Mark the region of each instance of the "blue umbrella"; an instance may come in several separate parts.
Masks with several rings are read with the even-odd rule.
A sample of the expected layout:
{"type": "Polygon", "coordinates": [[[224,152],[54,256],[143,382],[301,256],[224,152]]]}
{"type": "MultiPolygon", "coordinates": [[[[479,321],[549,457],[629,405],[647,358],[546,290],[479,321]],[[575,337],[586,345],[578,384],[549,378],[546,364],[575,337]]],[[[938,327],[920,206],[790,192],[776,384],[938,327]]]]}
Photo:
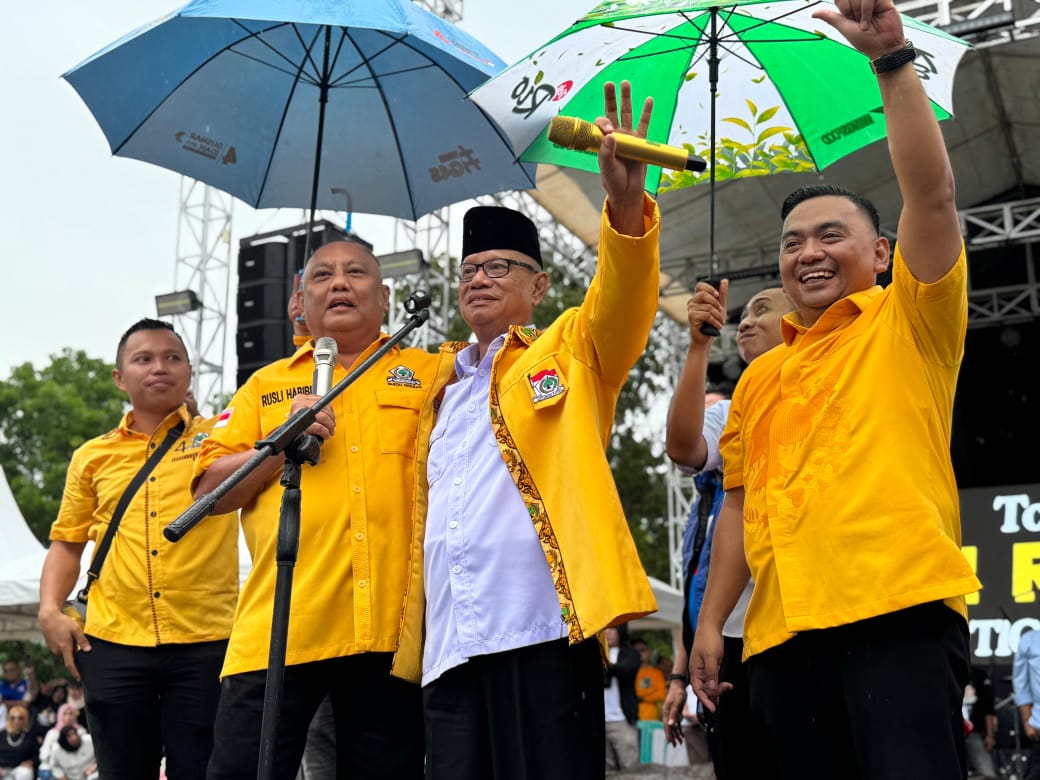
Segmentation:
{"type": "Polygon", "coordinates": [[[415,219],[438,208],[482,194],[534,187],[534,165],[517,163],[509,141],[484,111],[465,96],[505,64],[473,37],[406,0],[197,0],[123,37],[64,74],[97,120],[114,154],[154,163],[221,189],[256,208],[291,207],[317,209],[340,209],[344,191],[354,211],[415,219]]]}

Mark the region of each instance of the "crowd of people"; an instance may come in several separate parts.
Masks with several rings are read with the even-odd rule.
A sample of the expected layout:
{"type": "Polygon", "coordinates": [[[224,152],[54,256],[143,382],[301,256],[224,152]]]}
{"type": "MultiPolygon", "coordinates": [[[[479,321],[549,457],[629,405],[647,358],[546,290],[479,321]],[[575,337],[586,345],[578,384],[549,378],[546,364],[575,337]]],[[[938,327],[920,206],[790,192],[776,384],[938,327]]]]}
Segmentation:
{"type": "MultiPolygon", "coordinates": [[[[86,732],[57,707],[47,730],[50,772],[89,773],[92,750],[103,778],[156,778],[162,761],[172,780],[305,776],[437,780],[596,780],[639,759],[638,719],[663,721],[666,737],[721,780],[736,778],[961,778],[967,772],[964,701],[969,672],[965,595],[981,587],[959,548],[960,526],[949,446],[953,398],[967,321],[965,257],[948,154],[892,0],[815,11],[870,60],[877,78],[902,208],[895,247],[881,233],[874,204],[833,185],[802,188],[783,202],[778,286],[752,296],[740,318],[738,344],[747,368],[729,398],[714,397],[705,383],[711,335],[727,322],[728,283],[697,285],[688,304],[690,347],[667,419],[667,453],[698,482],[698,498],[684,543],[684,633],[674,664],[652,663],[648,643],[627,639],[627,624],[658,608],[617,495],[607,454],[619,391],[645,348],[658,305],[660,210],[644,189],[647,165],[616,155],[615,132],[647,136],[654,101],[634,106],[631,84],[605,84],[598,159],[604,194],[596,270],[582,301],[540,329],[534,312],[552,283],[535,225],[517,210],[479,206],[465,213],[457,309],[474,337],[430,352],[391,344],[382,329],[390,294],[371,249],[351,240],[324,244],[309,258],[289,306],[297,335],[295,352],[253,373],[218,417],[203,420],[185,405],[192,371],[184,344],[167,322],[141,319],[119,339],[113,378],[132,406],[118,426],[75,451],[42,576],[39,621],[47,643],[86,690],[86,732]],[[316,341],[335,342],[334,383],[364,361],[368,369],[307,420],[306,433],[321,441],[320,457],[279,452],[243,473],[258,443],[320,400],[313,387],[316,341]],[[287,562],[280,520],[287,488],[300,488],[291,605],[275,600],[277,574],[287,562]],[[288,623],[278,712],[269,712],[273,616],[281,607],[288,623]],[[88,540],[98,544],[88,581],[85,622],[63,609],[88,540]],[[217,491],[213,513],[176,544],[161,532],[193,502],[217,491]],[[236,539],[240,523],[254,564],[239,593],[236,539]],[[876,278],[891,268],[893,282],[883,289],[876,278]]],[[[7,711],[9,745],[18,744],[24,705],[7,711]]]]}
{"type": "Polygon", "coordinates": [[[3,661],[3,675],[0,686],[0,774],[4,780],[93,780],[98,776],[92,741],[86,727],[85,702],[82,686],[78,682],[58,678],[41,683],[36,679],[34,665],[9,658],[3,661]]]}

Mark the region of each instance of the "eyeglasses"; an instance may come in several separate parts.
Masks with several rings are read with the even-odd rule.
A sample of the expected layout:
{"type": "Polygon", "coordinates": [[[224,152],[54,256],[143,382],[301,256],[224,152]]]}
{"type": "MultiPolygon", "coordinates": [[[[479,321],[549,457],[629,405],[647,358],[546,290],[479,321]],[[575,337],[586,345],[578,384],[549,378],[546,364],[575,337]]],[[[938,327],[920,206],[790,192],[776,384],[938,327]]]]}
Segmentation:
{"type": "Polygon", "coordinates": [[[538,274],[539,269],[527,263],[505,258],[494,258],[483,263],[462,263],[459,270],[459,282],[466,283],[471,281],[479,270],[482,270],[487,278],[499,278],[507,276],[511,266],[517,266],[538,274]]]}

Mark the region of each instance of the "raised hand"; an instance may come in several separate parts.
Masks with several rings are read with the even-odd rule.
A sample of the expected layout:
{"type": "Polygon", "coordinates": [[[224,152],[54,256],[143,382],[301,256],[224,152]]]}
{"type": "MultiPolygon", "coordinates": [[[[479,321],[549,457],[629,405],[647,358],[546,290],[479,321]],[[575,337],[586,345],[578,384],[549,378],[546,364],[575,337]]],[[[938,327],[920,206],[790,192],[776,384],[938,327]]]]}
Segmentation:
{"type": "Polygon", "coordinates": [[[609,135],[614,132],[621,132],[645,138],[649,125],[654,100],[648,96],[645,100],[638,126],[633,129],[631,87],[630,82],[622,81],[620,85],[620,111],[615,84],[609,81],[604,87],[604,117],[597,118],[596,123],[606,136],[600,147],[598,155],[602,182],[607,195],[608,211],[613,228],[624,235],[639,236],[644,234],[643,215],[644,192],[647,164],[636,161],[615,156],[615,142],[609,135]]]}

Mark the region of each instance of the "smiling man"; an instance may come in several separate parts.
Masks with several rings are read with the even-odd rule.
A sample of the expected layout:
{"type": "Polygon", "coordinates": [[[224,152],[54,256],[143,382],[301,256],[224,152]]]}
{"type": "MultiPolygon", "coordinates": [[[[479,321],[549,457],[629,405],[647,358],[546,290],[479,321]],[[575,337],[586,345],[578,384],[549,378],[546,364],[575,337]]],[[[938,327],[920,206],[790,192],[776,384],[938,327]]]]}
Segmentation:
{"type": "Polygon", "coordinates": [[[39,621],[47,645],[62,657],[72,676],[83,679],[88,722],[102,776],[116,778],[156,777],[164,752],[168,776],[201,780],[205,775],[219,690],[218,676],[231,626],[238,586],[237,518],[233,515],[215,517],[190,540],[176,546],[163,538],[162,529],[192,504],[190,482],[194,460],[216,421],[191,415],[185,405],[192,371],[184,344],[169,323],[145,318],[129,328],[118,343],[113,380],[130,397],[131,407],[117,428],[82,445],[73,455],[41,578],[39,621]],[[97,580],[91,585],[85,627],[60,611],[79,575],[81,555],[88,539],[100,544],[124,501],[125,508],[97,580]],[[170,446],[149,474],[142,473],[146,462],[169,439],[170,446]]]}
{"type": "Polygon", "coordinates": [[[751,574],[755,583],[744,625],[744,648],[752,710],[764,726],[761,736],[777,754],[783,778],[963,778],[966,774],[962,700],[970,663],[965,596],[981,586],[962,553],[958,494],[949,452],[953,405],[967,324],[966,261],[956,206],[952,170],[940,129],[913,63],[916,54],[892,0],[839,2],[836,8],[820,7],[813,15],[832,26],[871,61],[883,103],[890,155],[902,199],[891,284],[882,290],[875,278],[889,267],[890,245],[880,233],[877,212],[868,201],[834,186],[796,190],[783,203],[779,269],[784,289],[798,309],[782,322],[784,344],[752,361],[737,386],[721,443],[726,494],[717,524],[709,578],[690,661],[692,687],[709,709],[727,688],[718,671],[723,652],[722,626],[751,574]]]}
{"type": "MultiPolygon", "coordinates": [[[[318,414],[309,431],[323,439],[320,463],[302,468],[301,527],[290,614],[285,676],[273,778],[295,778],[303,753],[309,724],[322,699],[330,695],[335,721],[338,776],[400,780],[423,776],[423,731],[420,690],[414,675],[391,668],[401,639],[401,613],[410,566],[417,432],[428,434],[436,391],[447,380],[448,360],[438,379],[438,356],[419,350],[394,347],[318,414]]],[[[242,508],[242,524],[254,564],[243,588],[223,671],[222,692],[209,778],[256,778],[276,575],[275,553],[283,489],[279,483],[284,457],[270,458],[221,500],[220,511],[242,508]]],[[[337,382],[390,337],[380,332],[390,296],[373,253],[357,242],[340,241],[321,246],[308,261],[303,278],[303,312],[312,337],[333,337],[339,347],[333,382],[337,382]]],[[[309,339],[291,356],[260,369],[237,391],[198,461],[196,496],[209,492],[254,454],[253,446],[298,410],[319,400],[311,393],[315,342],[309,339]]]]}
{"type": "Polygon", "coordinates": [[[605,768],[604,673],[597,633],[657,609],[625,519],[606,455],[619,391],[645,346],[657,307],[659,211],[644,191],[645,165],[614,157],[613,128],[645,136],[652,103],[648,101],[634,130],[629,84],[621,83],[620,113],[613,83],[605,87],[605,117],[598,121],[607,134],[599,154],[600,175],[607,195],[602,216],[597,270],[581,305],[565,312],[542,332],[533,327],[534,310],[550,286],[534,224],[521,213],[501,207],[474,207],[464,216],[462,262],[459,269],[459,308],[477,341],[458,352],[430,442],[426,474],[429,484],[423,565],[426,602],[424,611],[420,589],[411,587],[404,622],[418,634],[426,624],[422,672],[426,722],[427,780],[603,779],[605,768]]]}

